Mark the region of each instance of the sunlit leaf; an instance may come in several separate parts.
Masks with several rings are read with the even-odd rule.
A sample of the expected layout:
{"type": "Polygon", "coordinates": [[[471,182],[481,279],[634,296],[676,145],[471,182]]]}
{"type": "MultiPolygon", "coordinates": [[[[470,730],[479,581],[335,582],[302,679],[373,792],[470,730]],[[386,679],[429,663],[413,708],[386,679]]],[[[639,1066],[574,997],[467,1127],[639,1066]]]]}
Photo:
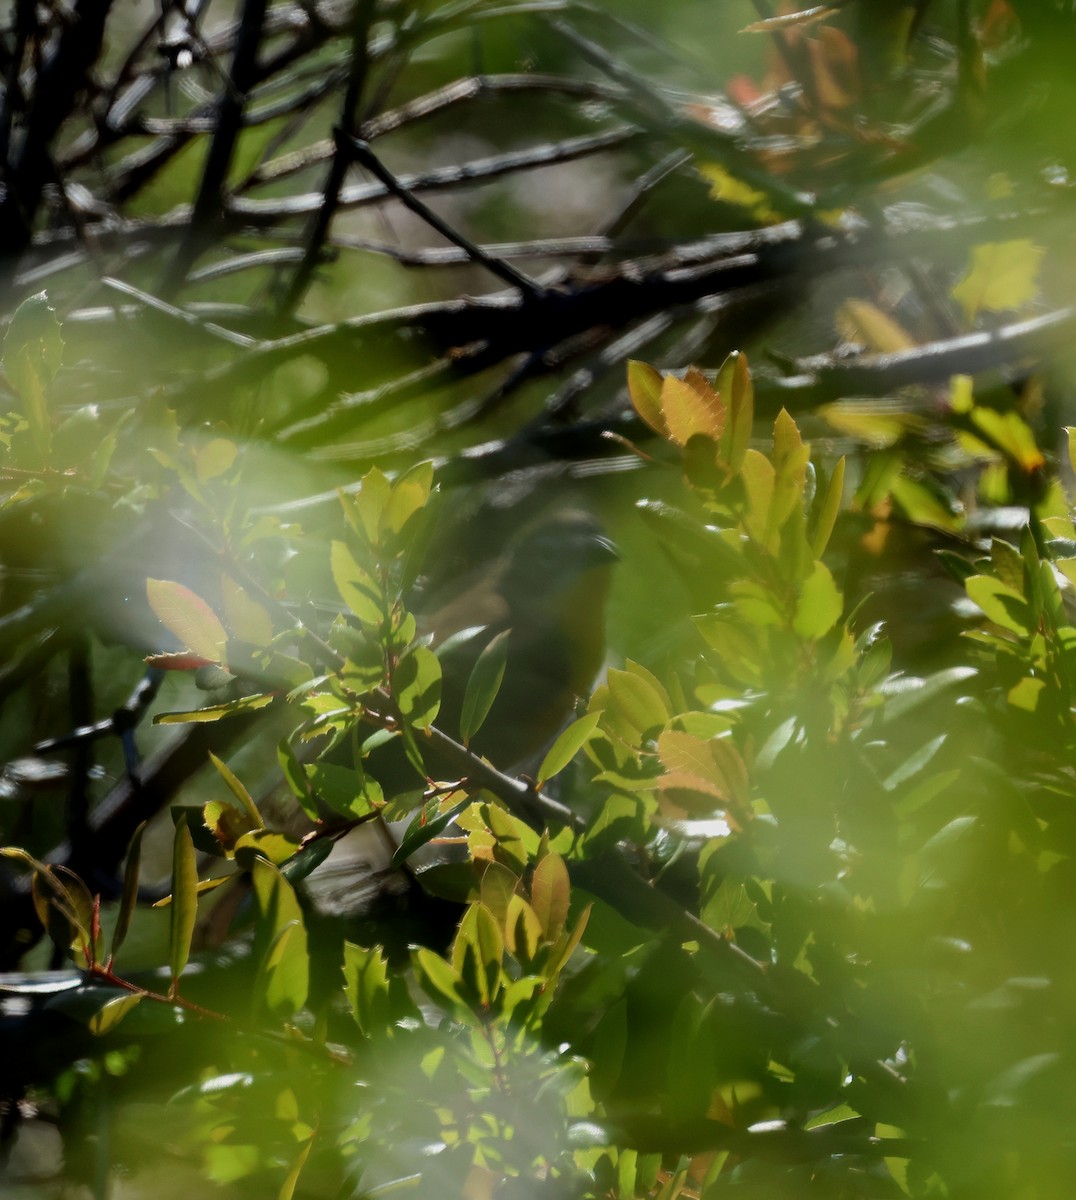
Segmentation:
{"type": "Polygon", "coordinates": [[[555,941],[563,932],[568,916],[570,896],[570,883],[567,868],[562,858],[551,851],[539,861],[535,868],[531,885],[531,904],[538,918],[545,936],[549,941],[555,941]]]}
{"type": "Polygon", "coordinates": [[[642,361],[630,360],[627,367],[627,375],[629,395],[633,405],[640,417],[657,433],[663,437],[669,436],[662,408],[662,375],[655,369],[642,361]]]}
{"type": "Polygon", "coordinates": [[[382,519],[383,527],[398,537],[412,519],[426,505],[431,493],[434,476],[433,464],[429,462],[420,462],[401,475],[393,484],[390,497],[385,507],[382,519]]]}
{"type": "Polygon", "coordinates": [[[227,632],[217,615],[203,599],[184,585],[173,581],[147,579],[147,597],[151,608],[160,621],[177,639],[187,649],[214,662],[219,661],[227,638],[227,632]]]}
{"type": "Polygon", "coordinates": [[[1032,623],[1030,610],[1025,595],[992,576],[976,575],[969,578],[964,582],[968,595],[993,623],[1022,636],[1029,632],[1032,623]]]}
{"type": "Polygon", "coordinates": [[[481,1004],[486,1007],[496,998],[501,986],[501,972],[504,949],[503,939],[497,921],[487,907],[480,902],[469,905],[459,925],[452,947],[452,963],[462,979],[477,995],[481,1004]]]}
{"type": "Polygon", "coordinates": [[[205,483],[226,473],[233,465],[238,455],[237,445],[232,440],[221,438],[214,438],[192,449],[192,456],[195,467],[195,476],[199,483],[205,483]]]}
{"type": "Polygon", "coordinates": [[[361,621],[370,626],[379,626],[384,618],[385,598],[381,588],[371,574],[360,566],[345,543],[333,540],[330,559],[333,580],[341,597],[354,615],[361,621]]]}
{"type": "Polygon", "coordinates": [[[537,774],[537,782],[538,786],[555,776],[569,764],[578,752],[594,734],[597,729],[602,716],[600,710],[586,714],[575,721],[560,734],[543,759],[537,774]]]}
{"type": "Polygon", "coordinates": [[[820,559],[824,553],[833,530],[842,503],[846,461],[843,455],[834,466],[825,495],[822,501],[811,537],[810,547],[813,558],[820,559]]]}
{"type": "Polygon", "coordinates": [[[982,311],[996,312],[1021,308],[1035,298],[1040,267],[1045,253],[1044,248],[1029,239],[1015,239],[1010,241],[982,244],[973,248],[971,264],[967,273],[952,289],[951,294],[962,307],[969,322],[973,322],[982,311]]]}
{"type": "Polygon", "coordinates": [[[803,638],[816,640],[828,633],[840,617],[843,607],[843,598],[828,568],[821,562],[816,562],[811,573],[803,584],[793,620],[793,627],[796,633],[803,638]]]}
{"type": "Polygon", "coordinates": [[[718,373],[716,388],[728,411],[728,419],[721,437],[719,451],[721,459],[732,472],[739,472],[742,467],[754,426],[754,391],[746,354],[739,352],[729,354],[718,373]]]}
{"type": "Polygon", "coordinates": [[[227,574],[222,579],[222,599],[225,620],[234,638],[258,646],[266,646],[273,640],[273,628],[272,621],[266,609],[227,574]]]}
{"type": "Polygon", "coordinates": [[[781,214],[775,210],[770,199],[766,194],[738,178],[718,162],[703,162],[698,164],[698,171],[710,185],[710,195],[712,199],[743,209],[752,218],[761,223],[769,223],[781,219],[781,214]]]}
{"type": "Polygon", "coordinates": [[[836,323],[839,332],[846,341],[866,344],[870,351],[886,353],[910,349],[915,345],[914,339],[891,317],[871,302],[855,298],[844,301],[838,310],[836,323]]]}
{"type": "Polygon", "coordinates": [[[725,422],[725,411],[716,394],[709,387],[705,393],[687,381],[670,375],[663,378],[661,396],[662,414],[671,439],[684,447],[693,436],[700,435],[716,441],[720,438],[725,422]]]}
{"type": "Polygon", "coordinates": [[[641,734],[657,729],[667,722],[671,714],[661,693],[645,678],[626,670],[611,669],[608,673],[606,682],[611,700],[618,713],[624,717],[631,726],[641,734]]]}
{"type": "Polygon", "coordinates": [[[102,1036],[116,1027],[126,1014],[139,1004],[143,997],[143,993],[125,993],[109,1001],[103,1006],[89,1019],[88,1026],[90,1032],[96,1036],[102,1036]]]}
{"type": "Polygon", "coordinates": [[[173,843],[172,884],[170,914],[170,962],[172,995],[178,992],[179,980],[188,962],[197,915],[198,875],[194,844],[184,814],[176,824],[173,843]]]}
{"type": "Polygon", "coordinates": [[[278,1017],[287,1019],[306,1003],[309,979],[309,959],[307,951],[307,937],[301,910],[292,887],[276,867],[264,858],[255,858],[251,865],[251,874],[259,911],[258,947],[262,948],[258,982],[255,986],[255,995],[268,1011],[278,1017]]]}
{"type": "Polygon", "coordinates": [[[153,719],[153,725],[162,724],[199,723],[213,722],[227,717],[244,714],[268,707],[277,697],[273,694],[260,694],[241,698],[237,700],[193,710],[172,712],[156,714],[153,719]]]}
{"type": "Polygon", "coordinates": [[[441,689],[441,668],[439,660],[432,650],[424,646],[415,646],[399,659],[392,677],[393,695],[402,715],[410,726],[423,731],[434,722],[440,707],[441,689]]]}

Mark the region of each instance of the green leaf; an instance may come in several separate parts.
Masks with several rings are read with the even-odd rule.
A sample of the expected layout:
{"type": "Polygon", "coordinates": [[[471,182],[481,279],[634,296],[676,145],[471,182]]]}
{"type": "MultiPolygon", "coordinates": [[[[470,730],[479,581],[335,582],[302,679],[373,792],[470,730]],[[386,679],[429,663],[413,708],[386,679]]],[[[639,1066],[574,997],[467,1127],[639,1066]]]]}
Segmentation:
{"type": "Polygon", "coordinates": [[[205,483],[226,473],[233,465],[238,455],[237,445],[231,440],[218,437],[196,446],[191,451],[195,469],[195,477],[199,483],[205,483]]]}
{"type": "Polygon", "coordinates": [[[810,457],[810,447],[803,442],[797,425],[787,410],[782,408],[775,420],[773,438],[774,447],[772,459],[774,474],[772,498],[767,516],[767,541],[778,532],[795,509],[803,506],[806,481],[807,467],[810,457]]]}
{"type": "Polygon", "coordinates": [[[266,609],[251,597],[249,593],[226,573],[222,578],[222,597],[224,616],[233,637],[256,646],[268,646],[274,637],[272,621],[266,609]]]}
{"type": "Polygon", "coordinates": [[[300,841],[282,832],[266,829],[255,829],[244,832],[235,841],[234,854],[236,861],[241,867],[248,868],[255,856],[259,856],[280,867],[291,860],[300,849],[300,841]]]}
{"type": "Polygon", "coordinates": [[[142,839],[147,821],[142,821],[136,829],[129,844],[126,859],[122,892],[116,920],[110,943],[110,959],[114,960],[127,935],[133,913],[137,904],[140,869],[142,839]]]}
{"type": "Polygon", "coordinates": [[[541,923],[532,906],[519,895],[513,895],[509,901],[505,917],[505,941],[507,949],[524,968],[534,960],[544,935],[541,923]]]}
{"type": "Polygon", "coordinates": [[[495,917],[485,905],[479,902],[469,905],[460,923],[452,948],[452,964],[462,980],[477,996],[483,1007],[488,1007],[499,993],[502,982],[501,976],[504,948],[502,936],[495,917]]]}
{"type": "Polygon", "coordinates": [[[638,415],[657,433],[664,438],[669,436],[662,409],[661,397],[662,389],[662,376],[654,367],[637,360],[629,360],[627,367],[627,380],[630,399],[638,415]]]}
{"type": "Polygon", "coordinates": [[[277,867],[264,858],[255,858],[251,865],[251,875],[260,918],[255,953],[260,949],[258,977],[254,987],[254,997],[274,1016],[286,1020],[305,1004],[309,985],[309,961],[306,932],[301,910],[294,891],[277,867]]]}
{"type": "Polygon", "coordinates": [[[179,979],[187,964],[197,916],[198,875],[194,844],[187,823],[187,817],[184,813],[176,824],[173,846],[173,875],[170,912],[170,949],[171,995],[178,994],[179,979]]]}
{"type": "Polygon", "coordinates": [[[817,640],[825,635],[839,620],[843,607],[843,597],[827,567],[821,562],[816,562],[812,571],[803,584],[793,620],[793,629],[802,639],[817,640]]]}
{"type": "Polygon", "coordinates": [[[957,666],[936,672],[924,678],[904,676],[898,677],[881,685],[879,691],[887,698],[882,718],[887,722],[904,717],[956,685],[971,680],[978,675],[977,669],[969,666],[957,666]]]}
{"type": "Polygon", "coordinates": [[[375,780],[355,770],[324,762],[307,765],[306,773],[314,791],[326,806],[352,820],[373,813],[375,807],[384,801],[380,787],[375,780]]]}
{"type": "Polygon", "coordinates": [[[497,919],[499,924],[503,927],[511,900],[516,894],[521,880],[516,874],[500,863],[494,861],[487,863],[481,877],[479,898],[494,915],[497,919]]]}
{"type": "Polygon", "coordinates": [[[441,694],[441,668],[439,660],[432,650],[424,646],[414,646],[399,659],[392,678],[393,694],[401,714],[409,726],[419,730],[427,729],[434,721],[439,710],[441,694]]]}
{"type": "Polygon", "coordinates": [[[312,821],[318,822],[322,817],[310,778],[286,736],[277,745],[277,759],[284,777],[303,810],[312,821]]]}
{"type": "Polygon", "coordinates": [[[62,362],[64,344],[59,323],[44,291],[25,299],[15,311],[4,340],[3,363],[8,379],[22,401],[23,410],[36,450],[47,460],[51,445],[51,421],[46,402],[46,392],[62,362]]]}
{"type": "Polygon", "coordinates": [[[382,471],[374,467],[363,477],[358,491],[353,497],[345,498],[344,506],[346,516],[358,535],[371,547],[377,547],[380,543],[383,513],[391,497],[391,485],[382,471]]]}
{"type": "Polygon", "coordinates": [[[1037,277],[1046,250],[1029,239],[1014,239],[1009,241],[983,244],[973,248],[971,264],[967,273],[952,289],[951,294],[964,310],[970,324],[982,312],[1022,308],[1037,296],[1037,277]]]}
{"type": "Polygon", "coordinates": [[[835,465],[827,487],[826,493],[819,510],[810,544],[812,556],[816,559],[820,559],[824,553],[830,539],[842,502],[845,475],[846,459],[842,456],[835,465]]]}
{"type": "Polygon", "coordinates": [[[153,724],[208,723],[232,716],[244,714],[268,707],[278,698],[273,693],[249,696],[217,705],[208,706],[199,709],[156,714],[153,718],[153,724]]]}
{"type": "Polygon", "coordinates": [[[757,907],[748,894],[743,882],[725,878],[704,902],[701,914],[702,920],[717,933],[727,934],[739,928],[750,926],[765,928],[758,916],[757,907]]]}
{"type": "Polygon", "coordinates": [[[1002,412],[986,407],[976,407],[971,415],[973,423],[993,447],[1001,451],[1027,472],[1039,471],[1045,464],[1045,458],[1038,446],[1031,428],[1016,411],[1002,412]]]}
{"type": "Polygon", "coordinates": [[[506,667],[510,629],[506,629],[492,638],[479,655],[469,677],[464,697],[460,722],[460,736],[465,746],[482,726],[500,689],[506,667]]]}
{"type": "Polygon", "coordinates": [[[395,480],[382,516],[382,527],[397,537],[403,533],[413,517],[425,507],[432,491],[434,476],[433,464],[426,461],[415,464],[395,480]]]}
{"type": "Polygon", "coordinates": [[[471,802],[471,797],[465,794],[462,799],[443,812],[439,812],[441,801],[436,798],[427,802],[411,821],[400,844],[393,855],[391,862],[393,868],[398,867],[420,848],[439,837],[468,806],[471,802]]]}
{"type": "Polygon", "coordinates": [[[731,472],[738,473],[742,466],[753,430],[754,420],[754,392],[746,354],[734,350],[727,357],[719,371],[716,383],[716,389],[728,411],[728,418],[719,444],[719,456],[731,472]]]}
{"type": "Polygon", "coordinates": [[[554,942],[561,936],[567,921],[570,897],[570,882],[567,868],[561,856],[550,851],[535,866],[531,887],[531,905],[541,924],[542,930],[547,940],[554,942]]]}
{"type": "Polygon", "coordinates": [[[147,596],[150,607],[161,622],[185,648],[214,662],[220,661],[227,638],[227,632],[217,615],[207,603],[190,589],[177,582],[147,578],[147,596]]]}
{"type": "Polygon", "coordinates": [[[744,516],[745,528],[755,542],[764,544],[768,535],[769,520],[775,485],[775,472],[772,462],[758,451],[750,448],[746,451],[740,470],[746,501],[744,516]]]}
{"type": "Polygon", "coordinates": [[[144,993],[126,993],[106,1002],[90,1019],[88,1025],[90,1032],[95,1036],[102,1036],[115,1028],[126,1014],[139,1004],[143,997],[144,993]]]}
{"type": "Polygon", "coordinates": [[[343,601],[358,620],[370,626],[379,627],[385,617],[385,597],[382,590],[373,577],[358,563],[345,543],[334,540],[331,546],[330,564],[334,583],[343,601]]]}
{"type": "Polygon", "coordinates": [[[343,967],[345,992],[353,1017],[361,1032],[367,1037],[385,1033],[390,1025],[388,965],[380,946],[368,949],[345,941],[343,967]]]}
{"type": "Polygon", "coordinates": [[[731,740],[726,737],[716,737],[705,740],[688,733],[675,730],[665,730],[658,739],[658,753],[663,765],[670,774],[659,781],[664,790],[692,790],[692,780],[697,780],[697,790],[716,799],[744,804],[749,800],[749,786],[746,764],[731,740]]]}
{"type": "Polygon", "coordinates": [[[537,773],[537,787],[541,788],[544,783],[555,776],[569,764],[578,752],[590,739],[596,731],[602,716],[601,710],[586,714],[570,724],[557,738],[546,754],[537,773]]]}
{"type": "Polygon", "coordinates": [[[314,1143],[315,1133],[311,1132],[306,1138],[279,1191],[276,1200],[293,1200],[297,1183],[304,1168],[314,1143]]]}
{"type": "Polygon", "coordinates": [[[1031,610],[1024,595],[992,576],[974,574],[964,582],[969,597],[993,623],[1016,634],[1025,635],[1030,632],[1032,625],[1031,610]]]}
{"type": "Polygon", "coordinates": [[[264,828],[264,822],[249,792],[224,762],[210,750],[209,755],[210,760],[242,808],[246,813],[252,828],[264,828]]]}
{"type": "Polygon", "coordinates": [[[422,947],[411,950],[412,964],[418,984],[430,997],[458,1017],[467,1020],[472,1019],[472,1011],[467,999],[463,980],[453,965],[429,949],[422,947]]]}
{"type": "Polygon", "coordinates": [[[664,726],[672,715],[661,692],[650,680],[628,670],[611,669],[608,673],[606,683],[611,701],[616,711],[641,735],[664,726]]]}

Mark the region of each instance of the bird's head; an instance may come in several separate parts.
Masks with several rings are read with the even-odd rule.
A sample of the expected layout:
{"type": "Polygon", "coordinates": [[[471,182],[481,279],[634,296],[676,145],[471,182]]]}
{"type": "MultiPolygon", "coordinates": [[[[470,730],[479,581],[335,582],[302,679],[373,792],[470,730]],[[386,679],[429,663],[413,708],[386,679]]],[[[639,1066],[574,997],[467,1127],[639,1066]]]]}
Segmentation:
{"type": "Polygon", "coordinates": [[[604,607],[612,566],[620,559],[615,547],[594,516],[578,510],[567,510],[543,518],[522,530],[508,546],[501,569],[500,589],[508,603],[513,619],[537,613],[563,612],[581,604],[601,611],[604,607]]]}

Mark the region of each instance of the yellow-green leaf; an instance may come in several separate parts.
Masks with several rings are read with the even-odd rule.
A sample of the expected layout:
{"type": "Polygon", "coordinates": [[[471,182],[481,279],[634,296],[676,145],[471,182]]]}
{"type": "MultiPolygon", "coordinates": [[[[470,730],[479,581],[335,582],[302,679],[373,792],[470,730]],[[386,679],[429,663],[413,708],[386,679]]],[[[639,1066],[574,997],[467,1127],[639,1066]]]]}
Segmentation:
{"type": "Polygon", "coordinates": [[[440,706],[441,688],[441,667],[439,659],[429,647],[415,646],[399,659],[392,680],[393,695],[402,715],[409,724],[420,731],[426,729],[434,722],[440,706]]]}
{"type": "Polygon", "coordinates": [[[357,562],[345,543],[333,540],[330,558],[333,579],[338,591],[350,610],[360,621],[373,626],[380,625],[384,617],[385,599],[382,590],[374,578],[357,562]]]}
{"type": "Polygon", "coordinates": [[[260,916],[257,944],[262,950],[258,979],[255,984],[254,993],[272,1014],[285,1019],[293,1015],[306,1001],[309,978],[309,961],[306,930],[294,890],[275,865],[261,857],[253,859],[251,873],[260,916]]]}
{"type": "Polygon", "coordinates": [[[170,965],[172,981],[171,988],[173,995],[178,991],[179,979],[188,962],[197,913],[198,876],[194,845],[184,813],[176,824],[173,847],[173,870],[170,939],[170,965]]]}
{"type": "Polygon", "coordinates": [[[613,705],[619,714],[637,731],[641,734],[665,725],[671,715],[660,692],[645,678],[625,670],[610,669],[606,684],[613,705]]]}
{"type": "Polygon", "coordinates": [[[255,711],[269,706],[277,697],[272,694],[258,694],[217,705],[207,706],[196,710],[178,711],[158,714],[153,717],[153,724],[210,723],[227,717],[255,711]]]}
{"type": "Polygon", "coordinates": [[[531,886],[531,904],[539,920],[546,939],[552,942],[559,938],[565,927],[569,910],[570,884],[567,868],[562,858],[558,854],[550,852],[541,859],[535,868],[531,886]]]}
{"type": "Polygon", "coordinates": [[[793,620],[793,629],[802,638],[816,640],[827,634],[840,617],[843,606],[843,597],[827,567],[822,562],[816,562],[812,571],[803,584],[793,620]]]}
{"type": "Polygon", "coordinates": [[[853,298],[844,302],[838,310],[836,321],[838,331],[846,341],[865,344],[871,351],[885,353],[909,349],[915,346],[915,340],[891,317],[869,301],[853,298]]]}
{"type": "Polygon", "coordinates": [[[754,421],[754,402],[753,387],[746,354],[735,351],[728,355],[719,371],[717,379],[717,391],[726,407],[728,417],[720,442],[719,457],[734,474],[740,471],[748,448],[754,421]]]}
{"type": "Polygon", "coordinates": [[[234,638],[258,646],[267,646],[273,639],[272,621],[266,609],[250,596],[248,592],[228,575],[223,575],[222,580],[222,597],[225,620],[234,638]]]}
{"type": "Polygon", "coordinates": [[[1023,635],[1029,632],[1032,624],[1030,609],[1026,599],[1023,595],[993,576],[975,575],[965,580],[965,588],[970,599],[983,611],[987,618],[995,624],[1014,633],[1023,635]]]}
{"type": "Polygon", "coordinates": [[[96,1036],[101,1036],[111,1031],[122,1019],[129,1012],[142,1000],[144,993],[125,993],[105,1003],[90,1019],[88,1025],[90,1032],[96,1036]]]}
{"type": "Polygon", "coordinates": [[[952,296],[962,307],[970,323],[983,311],[1001,311],[1021,308],[1036,297],[1039,270],[1045,252],[1043,247],[1028,239],[1015,239],[1010,241],[982,244],[973,248],[971,264],[967,273],[952,289],[952,296]]]}
{"type": "Polygon", "coordinates": [[[264,823],[258,810],[249,792],[227,765],[216,755],[210,750],[209,755],[210,760],[232,793],[246,813],[253,828],[264,828],[264,823]]]}
{"type": "Polygon", "coordinates": [[[215,662],[220,659],[227,636],[226,630],[216,614],[206,601],[184,585],[174,581],[147,579],[147,597],[151,608],[163,625],[189,650],[215,662]]]}
{"type": "Polygon", "coordinates": [[[842,456],[835,465],[827,487],[826,493],[819,510],[811,538],[811,552],[816,559],[821,558],[829,542],[841,505],[845,475],[846,459],[842,456]]]}
{"type": "Polygon", "coordinates": [[[537,774],[537,787],[552,778],[567,766],[579,751],[590,739],[597,729],[602,715],[601,711],[594,711],[586,714],[568,726],[557,738],[545,756],[537,774]]]}
{"type": "Polygon", "coordinates": [[[663,437],[668,437],[669,433],[662,410],[661,396],[662,390],[662,376],[654,367],[637,360],[630,360],[627,367],[627,379],[630,399],[639,416],[656,432],[663,437]]]}

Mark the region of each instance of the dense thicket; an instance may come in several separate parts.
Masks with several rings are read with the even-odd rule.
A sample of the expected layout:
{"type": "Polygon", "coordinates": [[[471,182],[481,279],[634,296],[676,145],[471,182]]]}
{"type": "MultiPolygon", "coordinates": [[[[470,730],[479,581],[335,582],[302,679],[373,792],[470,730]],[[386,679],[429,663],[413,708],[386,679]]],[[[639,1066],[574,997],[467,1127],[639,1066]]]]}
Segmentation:
{"type": "Polygon", "coordinates": [[[613,1196],[1054,1197],[1072,1176],[1074,825],[1075,537],[1070,496],[1072,76],[1076,13],[1062,0],[845,0],[802,11],[763,3],[645,5],[496,0],[136,5],[79,0],[67,9],[16,0],[0,34],[0,308],[5,324],[0,432],[0,844],[0,1104],[7,1190],[34,1197],[71,1183],[99,1196],[217,1185],[235,1196],[613,1196]],[[608,668],[589,700],[582,692],[602,591],[574,585],[609,563],[603,525],[620,548],[607,612],[608,668]],[[481,578],[499,581],[503,612],[430,631],[429,613],[481,578]],[[518,699],[521,663],[546,687],[554,663],[567,680],[541,715],[518,699]]]}

